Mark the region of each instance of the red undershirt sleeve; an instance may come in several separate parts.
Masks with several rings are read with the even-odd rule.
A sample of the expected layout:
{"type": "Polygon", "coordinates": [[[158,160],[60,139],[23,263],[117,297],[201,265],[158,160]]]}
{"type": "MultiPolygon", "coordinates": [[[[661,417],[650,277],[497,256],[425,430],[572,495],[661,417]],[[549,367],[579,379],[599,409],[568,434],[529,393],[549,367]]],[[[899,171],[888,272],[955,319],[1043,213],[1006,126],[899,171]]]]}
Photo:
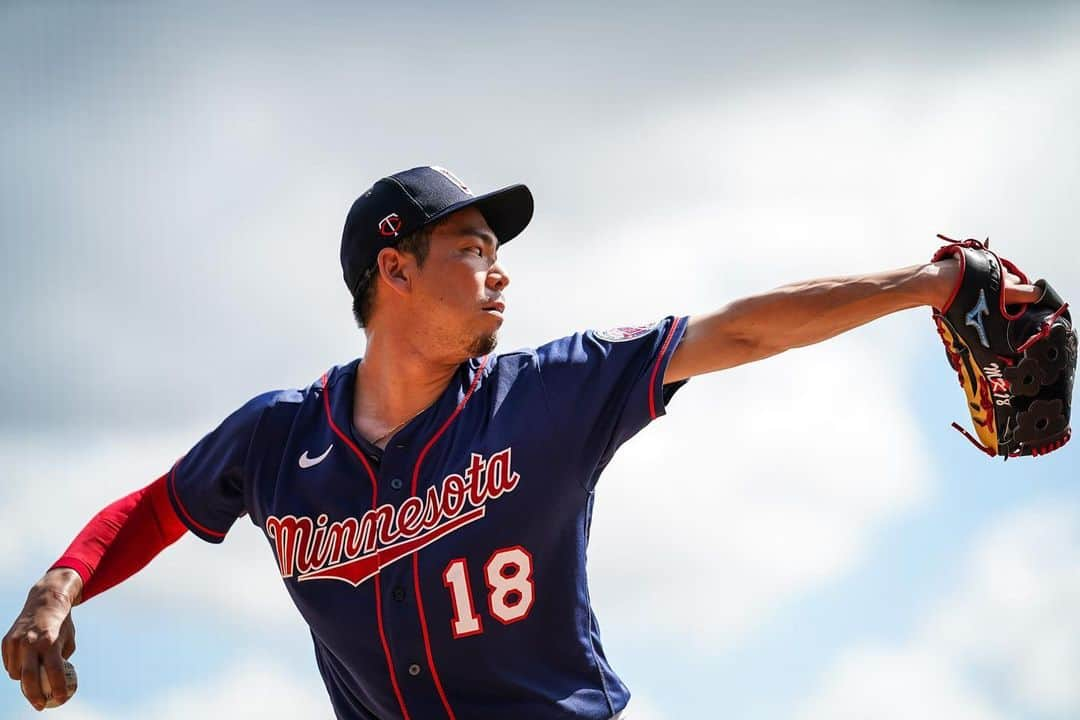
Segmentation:
{"type": "Polygon", "coordinates": [[[84,527],[65,552],[49,569],[65,567],[75,570],[83,579],[81,598],[83,602],[123,581],[147,565],[154,557],[186,532],[186,527],[176,514],[169,500],[166,475],[147,486],[118,500],[104,508],[84,527]]]}

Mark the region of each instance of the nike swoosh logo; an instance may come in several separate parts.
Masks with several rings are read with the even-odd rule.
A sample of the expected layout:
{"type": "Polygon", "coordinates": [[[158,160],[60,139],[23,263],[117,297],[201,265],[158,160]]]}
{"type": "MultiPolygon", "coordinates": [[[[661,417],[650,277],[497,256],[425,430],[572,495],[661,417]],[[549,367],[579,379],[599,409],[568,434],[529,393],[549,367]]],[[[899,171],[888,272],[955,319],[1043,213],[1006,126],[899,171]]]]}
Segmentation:
{"type": "Polygon", "coordinates": [[[314,458],[310,458],[306,449],[299,458],[298,462],[300,469],[307,469],[321,463],[327,456],[333,448],[333,444],[331,444],[322,454],[314,458]]]}

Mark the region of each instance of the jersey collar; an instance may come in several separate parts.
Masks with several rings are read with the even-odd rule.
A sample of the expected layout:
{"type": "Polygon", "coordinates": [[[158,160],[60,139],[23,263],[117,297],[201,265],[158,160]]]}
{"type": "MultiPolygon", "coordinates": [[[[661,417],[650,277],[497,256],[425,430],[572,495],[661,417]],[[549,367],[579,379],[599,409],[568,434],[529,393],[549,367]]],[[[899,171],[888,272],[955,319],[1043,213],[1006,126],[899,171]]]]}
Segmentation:
{"type": "MultiPolygon", "coordinates": [[[[395,433],[391,439],[392,444],[400,448],[415,448],[417,452],[433,437],[458,409],[469,394],[479,386],[493,365],[491,355],[470,359],[459,366],[447,387],[436,401],[395,433]]],[[[353,427],[354,392],[357,370],[363,358],[358,358],[345,365],[332,367],[323,377],[323,387],[329,398],[329,412],[334,424],[358,446],[370,451],[379,449],[360,436],[353,427]]]]}

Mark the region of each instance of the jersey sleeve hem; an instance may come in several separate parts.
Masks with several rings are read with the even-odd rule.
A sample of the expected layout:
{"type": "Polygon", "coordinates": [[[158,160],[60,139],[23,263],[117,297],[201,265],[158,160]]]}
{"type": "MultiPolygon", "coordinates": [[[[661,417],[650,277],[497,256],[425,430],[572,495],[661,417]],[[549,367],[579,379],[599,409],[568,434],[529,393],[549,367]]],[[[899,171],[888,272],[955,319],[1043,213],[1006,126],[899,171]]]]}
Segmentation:
{"type": "MultiPolygon", "coordinates": [[[[672,357],[685,332],[690,316],[684,316],[675,318],[658,353],[650,375],[649,414],[650,420],[654,420],[659,417],[665,415],[667,402],[665,398],[663,377],[672,357]]],[[[671,384],[675,390],[685,384],[687,379],[671,384]]],[[[669,392],[666,399],[670,399],[671,393],[669,392]]]]}
{"type": "Polygon", "coordinates": [[[175,475],[178,462],[170,471],[168,485],[168,497],[177,516],[187,529],[202,540],[215,544],[220,544],[224,540],[226,533],[209,528],[201,524],[192,517],[177,494],[175,486],[175,475]]]}

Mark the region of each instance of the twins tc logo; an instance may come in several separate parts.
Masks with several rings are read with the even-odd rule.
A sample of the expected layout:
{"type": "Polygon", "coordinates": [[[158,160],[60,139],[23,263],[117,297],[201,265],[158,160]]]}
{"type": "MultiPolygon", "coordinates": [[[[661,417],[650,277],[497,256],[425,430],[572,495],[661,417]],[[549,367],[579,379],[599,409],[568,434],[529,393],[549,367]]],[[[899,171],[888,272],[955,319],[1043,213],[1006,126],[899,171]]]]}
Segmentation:
{"type": "Polygon", "coordinates": [[[381,235],[385,237],[397,237],[402,227],[402,221],[400,217],[397,213],[391,213],[379,221],[378,228],[381,235]]]}
{"type": "Polygon", "coordinates": [[[439,487],[430,486],[422,497],[409,497],[398,506],[384,504],[365,512],[360,518],[350,517],[332,522],[324,512],[316,518],[301,516],[268,517],[265,524],[266,533],[273,542],[282,578],[296,577],[299,582],[327,579],[338,580],[357,586],[373,577],[383,568],[484,517],[487,503],[517,489],[521,477],[511,469],[511,447],[485,457],[476,453],[470,453],[470,462],[464,473],[446,475],[439,487]]]}

